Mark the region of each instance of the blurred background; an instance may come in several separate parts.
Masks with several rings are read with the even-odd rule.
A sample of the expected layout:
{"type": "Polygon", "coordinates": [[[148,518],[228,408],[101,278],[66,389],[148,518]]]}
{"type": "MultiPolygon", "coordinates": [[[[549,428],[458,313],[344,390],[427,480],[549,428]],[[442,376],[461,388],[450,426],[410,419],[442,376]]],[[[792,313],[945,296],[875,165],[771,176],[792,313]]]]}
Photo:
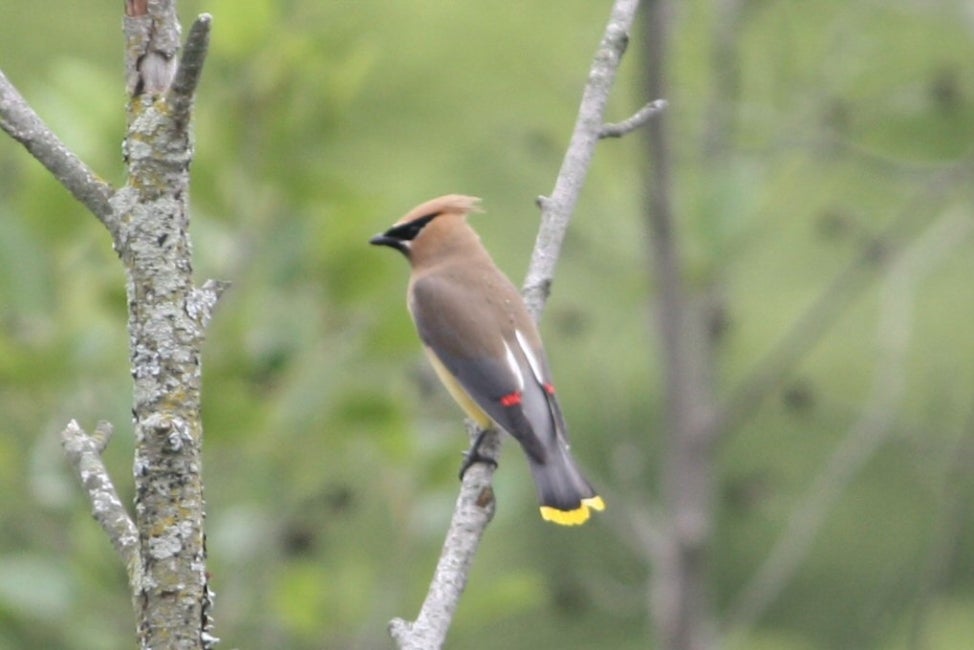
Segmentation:
{"type": "MultiPolygon", "coordinates": [[[[712,456],[713,497],[704,581],[716,637],[732,649],[967,649],[974,637],[974,376],[972,215],[974,104],[974,7],[964,0],[807,0],[803,2],[688,0],[672,6],[663,57],[668,76],[666,131],[672,157],[670,192],[688,301],[704,315],[710,388],[731,415],[712,456]]],[[[428,372],[404,305],[406,262],[365,242],[415,204],[445,192],[481,195],[487,212],[473,221],[500,266],[520,284],[538,227],[534,198],[551,190],[571,130],[587,71],[610,9],[609,0],[544,0],[516,3],[358,0],[212,0],[180,2],[184,28],[200,10],[214,14],[213,42],[197,102],[192,229],[197,277],[232,281],[209,331],[203,368],[208,542],[217,627],[225,648],[388,648],[387,620],[416,615],[435,564],[457,490],[456,472],[466,441],[459,412],[428,372]]],[[[498,502],[449,637],[448,648],[652,648],[654,567],[639,525],[660,517],[665,375],[646,213],[651,173],[644,132],[601,143],[564,249],[542,328],[578,456],[610,507],[581,530],[543,524],[525,462],[508,441],[495,480],[498,502]]],[[[90,430],[100,418],[117,426],[106,458],[122,496],[130,503],[132,450],[124,278],[107,234],[19,145],[3,137],[0,151],[0,648],[131,648],[134,622],[122,569],[60,452],[58,434],[71,417],[90,430]]],[[[6,0],[0,8],[0,67],[65,142],[113,184],[125,182],[119,146],[125,129],[120,4],[6,0]]],[[[646,20],[640,19],[609,107],[609,119],[621,120],[647,101],[646,20]]]]}

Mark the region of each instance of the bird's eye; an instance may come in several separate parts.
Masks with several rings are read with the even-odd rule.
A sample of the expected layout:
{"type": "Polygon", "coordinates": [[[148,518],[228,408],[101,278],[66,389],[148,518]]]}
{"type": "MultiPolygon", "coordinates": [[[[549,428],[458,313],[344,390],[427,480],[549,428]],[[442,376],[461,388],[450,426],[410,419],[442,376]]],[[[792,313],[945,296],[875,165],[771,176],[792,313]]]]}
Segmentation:
{"type": "Polygon", "coordinates": [[[413,220],[407,223],[389,229],[385,234],[390,237],[393,237],[402,241],[412,241],[430,221],[439,215],[439,213],[434,213],[413,220]]]}

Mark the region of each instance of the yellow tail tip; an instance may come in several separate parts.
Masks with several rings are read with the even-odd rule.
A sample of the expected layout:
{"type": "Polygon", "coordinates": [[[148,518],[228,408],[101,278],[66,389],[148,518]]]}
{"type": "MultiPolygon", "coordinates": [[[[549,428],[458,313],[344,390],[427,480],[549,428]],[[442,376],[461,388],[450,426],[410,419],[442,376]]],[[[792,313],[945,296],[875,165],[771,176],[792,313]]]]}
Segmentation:
{"type": "Polygon", "coordinates": [[[540,511],[542,519],[560,525],[571,526],[584,524],[590,517],[590,509],[598,511],[603,511],[605,507],[604,501],[598,496],[594,496],[582,500],[581,507],[570,511],[561,510],[548,506],[541,506],[540,511]]]}
{"type": "Polygon", "coordinates": [[[592,497],[582,500],[582,504],[592,509],[600,512],[605,510],[605,504],[601,497],[596,495],[592,497]]]}

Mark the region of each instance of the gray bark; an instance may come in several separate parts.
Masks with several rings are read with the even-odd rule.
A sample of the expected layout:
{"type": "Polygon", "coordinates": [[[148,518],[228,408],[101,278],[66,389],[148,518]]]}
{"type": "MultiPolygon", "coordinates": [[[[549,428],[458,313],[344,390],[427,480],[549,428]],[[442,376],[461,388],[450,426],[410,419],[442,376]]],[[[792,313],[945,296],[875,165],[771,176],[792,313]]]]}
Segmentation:
{"type": "Polygon", "coordinates": [[[190,123],[192,103],[208,44],[210,16],[200,16],[191,29],[182,60],[177,59],[180,32],[173,0],[128,0],[124,22],[129,122],[123,150],[128,167],[127,183],[117,191],[99,178],[57,139],[0,72],[0,127],[18,141],[105,225],[126,271],[135,441],[135,520],[122,505],[100,457],[110,435],[111,425],[102,425],[90,436],[73,420],[61,434],[66,454],[77,470],[95,514],[126,566],[136,611],[138,640],[142,648],[202,649],[212,647],[211,592],[207,583],[201,450],[203,433],[200,414],[201,352],[206,326],[224,284],[210,281],[197,288],[193,282],[189,220],[189,167],[193,153],[190,123]]]}

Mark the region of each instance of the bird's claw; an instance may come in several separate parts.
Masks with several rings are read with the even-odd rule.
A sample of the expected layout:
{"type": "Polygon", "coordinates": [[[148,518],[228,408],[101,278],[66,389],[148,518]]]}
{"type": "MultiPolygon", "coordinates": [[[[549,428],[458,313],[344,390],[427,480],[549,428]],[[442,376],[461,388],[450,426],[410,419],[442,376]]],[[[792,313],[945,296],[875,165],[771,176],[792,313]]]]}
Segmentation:
{"type": "Polygon", "coordinates": [[[480,453],[480,447],[487,431],[485,430],[480,432],[468,451],[464,452],[464,457],[459,472],[459,479],[462,481],[466,473],[470,467],[477,463],[482,463],[490,466],[495,470],[498,466],[498,462],[493,458],[484,454],[480,453]]]}

